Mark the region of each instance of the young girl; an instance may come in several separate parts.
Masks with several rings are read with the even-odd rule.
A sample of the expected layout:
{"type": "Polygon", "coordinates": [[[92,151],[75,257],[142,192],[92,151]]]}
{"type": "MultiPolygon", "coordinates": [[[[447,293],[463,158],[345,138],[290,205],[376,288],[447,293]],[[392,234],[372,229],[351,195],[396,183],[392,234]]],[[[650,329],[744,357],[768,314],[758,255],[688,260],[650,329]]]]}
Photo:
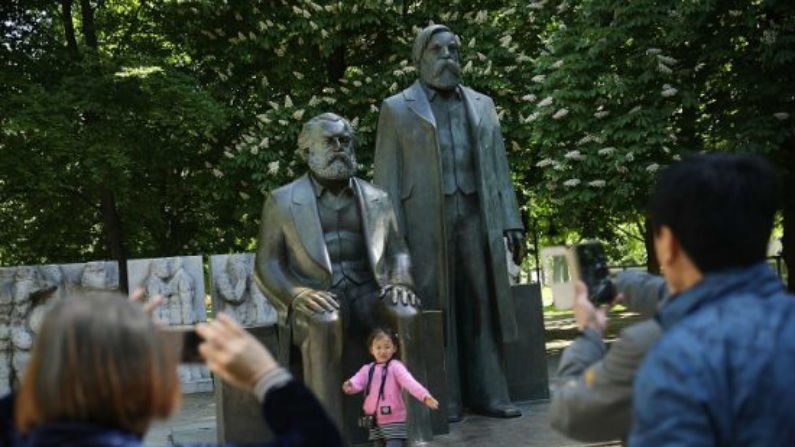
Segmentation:
{"type": "Polygon", "coordinates": [[[403,363],[393,357],[397,351],[398,342],[395,335],[382,329],[376,329],[368,339],[368,348],[376,361],[365,365],[350,379],[343,384],[343,391],[347,394],[354,394],[364,390],[365,396],[363,408],[365,415],[372,416],[374,423],[370,428],[369,440],[380,440],[386,447],[401,447],[407,438],[406,423],[406,408],[401,395],[401,389],[407,390],[410,394],[433,410],[438,409],[438,403],[425,388],[416,381],[403,363]]]}

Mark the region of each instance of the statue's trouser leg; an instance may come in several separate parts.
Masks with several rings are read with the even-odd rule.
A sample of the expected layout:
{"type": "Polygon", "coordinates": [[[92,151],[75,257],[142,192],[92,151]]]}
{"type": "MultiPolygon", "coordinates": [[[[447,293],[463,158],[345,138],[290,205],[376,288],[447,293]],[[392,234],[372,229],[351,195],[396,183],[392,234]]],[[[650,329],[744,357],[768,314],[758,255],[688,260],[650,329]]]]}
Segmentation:
{"type": "MultiPolygon", "coordinates": [[[[421,348],[421,333],[422,317],[419,310],[411,306],[384,304],[384,312],[388,325],[398,332],[400,344],[400,357],[417,381],[427,387],[427,374],[421,348]]],[[[429,441],[433,439],[429,410],[425,405],[406,393],[404,397],[406,402],[408,421],[407,427],[409,439],[413,441],[429,441]]]]}
{"type": "MultiPolygon", "coordinates": [[[[447,197],[446,210],[450,277],[451,281],[449,304],[452,329],[453,342],[448,344],[447,357],[450,361],[448,368],[448,378],[451,379],[451,371],[458,369],[452,375],[451,385],[455,385],[454,380],[459,379],[464,401],[470,406],[482,408],[510,402],[507,384],[500,351],[496,337],[488,276],[486,232],[482,225],[476,195],[456,195],[447,197]],[[452,359],[457,356],[457,362],[452,359]]],[[[456,393],[451,390],[451,397],[456,393]]]]}
{"type": "Polygon", "coordinates": [[[342,349],[342,323],[338,312],[325,312],[320,314],[308,315],[296,312],[294,329],[295,342],[300,348],[302,357],[304,381],[315,394],[335,422],[341,427],[342,417],[342,398],[341,385],[343,381],[341,361],[342,349]]]}

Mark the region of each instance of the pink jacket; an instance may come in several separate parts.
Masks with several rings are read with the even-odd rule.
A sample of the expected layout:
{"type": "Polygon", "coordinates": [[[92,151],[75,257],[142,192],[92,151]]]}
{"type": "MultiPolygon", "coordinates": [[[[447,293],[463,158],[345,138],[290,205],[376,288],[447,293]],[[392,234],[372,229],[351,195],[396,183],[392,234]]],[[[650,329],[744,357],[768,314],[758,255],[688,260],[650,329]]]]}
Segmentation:
{"type": "MultiPolygon", "coordinates": [[[[418,400],[422,401],[431,395],[424,387],[415,380],[403,363],[398,360],[394,359],[389,362],[383,398],[377,406],[378,392],[381,384],[384,364],[376,364],[369,393],[364,402],[363,409],[366,414],[377,414],[376,419],[379,425],[406,421],[406,411],[405,404],[402,398],[401,388],[407,391],[418,400]],[[387,415],[381,414],[380,408],[387,405],[391,407],[391,414],[387,415]]],[[[349,381],[356,392],[364,391],[367,385],[369,370],[373,362],[363,366],[349,381]]]]}

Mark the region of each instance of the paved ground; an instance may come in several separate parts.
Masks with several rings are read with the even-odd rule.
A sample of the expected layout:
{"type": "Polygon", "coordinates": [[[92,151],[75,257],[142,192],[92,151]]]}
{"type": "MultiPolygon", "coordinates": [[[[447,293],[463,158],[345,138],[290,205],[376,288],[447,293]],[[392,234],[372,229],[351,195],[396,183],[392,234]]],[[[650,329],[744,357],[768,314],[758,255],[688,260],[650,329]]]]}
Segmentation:
{"type": "MultiPolygon", "coordinates": [[[[492,446],[511,447],[515,446],[542,447],[559,447],[588,445],[569,440],[550,429],[548,414],[548,401],[522,404],[523,417],[515,419],[502,420],[473,415],[465,417],[463,421],[451,425],[451,434],[436,437],[433,442],[425,444],[429,447],[443,447],[452,446],[469,447],[492,446]]],[[[169,446],[190,443],[217,443],[217,434],[215,424],[215,403],[211,393],[184,395],[182,410],[169,420],[152,428],[145,439],[147,445],[160,446],[169,446]]],[[[557,385],[553,375],[559,358],[552,354],[548,359],[552,392],[557,385]]],[[[617,444],[591,444],[595,445],[619,445],[617,444]]]]}
{"type": "MultiPolygon", "coordinates": [[[[432,443],[424,444],[429,447],[466,446],[502,446],[506,447],[519,446],[558,447],[588,445],[568,440],[550,429],[547,413],[548,403],[522,404],[523,416],[517,419],[500,420],[478,416],[466,416],[463,421],[451,425],[451,434],[436,437],[432,443]]],[[[187,443],[217,443],[215,424],[215,404],[211,394],[195,394],[186,397],[181,412],[168,421],[153,428],[145,440],[147,445],[169,446],[187,443]]]]}

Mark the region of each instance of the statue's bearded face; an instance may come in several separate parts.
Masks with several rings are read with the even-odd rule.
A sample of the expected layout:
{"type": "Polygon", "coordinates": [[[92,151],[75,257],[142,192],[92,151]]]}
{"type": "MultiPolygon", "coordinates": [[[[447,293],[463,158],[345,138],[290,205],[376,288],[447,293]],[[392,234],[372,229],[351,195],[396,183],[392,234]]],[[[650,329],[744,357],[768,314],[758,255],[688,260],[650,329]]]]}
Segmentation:
{"type": "Polygon", "coordinates": [[[457,37],[453,34],[446,31],[442,31],[433,35],[424,50],[420,62],[420,77],[427,85],[438,90],[453,90],[460,82],[459,45],[457,37]]]}
{"type": "Polygon", "coordinates": [[[336,121],[322,120],[315,127],[312,138],[306,156],[309,167],[313,174],[321,179],[334,180],[340,180],[350,178],[355,174],[357,163],[353,145],[352,130],[348,124],[342,120],[336,121]]]}

